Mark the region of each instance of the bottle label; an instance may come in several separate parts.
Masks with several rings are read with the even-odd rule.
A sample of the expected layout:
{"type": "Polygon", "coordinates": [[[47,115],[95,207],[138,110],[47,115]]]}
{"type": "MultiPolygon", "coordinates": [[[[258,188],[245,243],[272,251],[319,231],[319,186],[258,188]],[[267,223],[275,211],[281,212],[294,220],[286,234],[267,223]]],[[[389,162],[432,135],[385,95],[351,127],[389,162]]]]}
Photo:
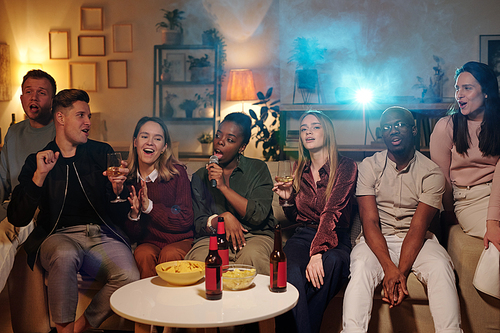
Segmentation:
{"type": "Polygon", "coordinates": [[[221,271],[220,267],[210,268],[211,267],[206,267],[205,278],[205,284],[206,290],[216,291],[217,290],[221,290],[221,283],[220,285],[221,277],[221,271]]]}
{"type": "Polygon", "coordinates": [[[227,249],[223,250],[218,250],[218,253],[222,260],[222,266],[229,265],[229,250],[227,249]]]}
{"type": "Polygon", "coordinates": [[[278,265],[278,272],[277,285],[279,288],[284,287],[286,287],[287,283],[287,265],[286,261],[284,262],[279,262],[278,265]]]}

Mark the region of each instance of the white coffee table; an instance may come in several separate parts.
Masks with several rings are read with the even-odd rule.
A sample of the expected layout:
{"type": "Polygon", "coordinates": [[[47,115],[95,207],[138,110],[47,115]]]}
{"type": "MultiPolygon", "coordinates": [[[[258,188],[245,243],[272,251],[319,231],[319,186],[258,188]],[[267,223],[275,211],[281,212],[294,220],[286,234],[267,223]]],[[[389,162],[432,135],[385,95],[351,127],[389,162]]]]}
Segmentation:
{"type": "Polygon", "coordinates": [[[185,328],[212,328],[239,325],[256,322],[260,322],[261,331],[273,331],[273,318],[291,309],[296,305],[298,298],[298,290],[288,282],[286,293],[272,293],[269,289],[270,280],[269,276],[258,274],[254,280],[254,284],[250,288],[240,291],[234,291],[224,290],[222,300],[210,301],[205,298],[205,286],[204,279],[192,286],[176,286],[168,283],[158,277],[147,278],[131,283],[120,288],[112,294],[110,301],[112,310],[119,315],[136,323],[136,332],[149,332],[150,325],[185,328]]]}

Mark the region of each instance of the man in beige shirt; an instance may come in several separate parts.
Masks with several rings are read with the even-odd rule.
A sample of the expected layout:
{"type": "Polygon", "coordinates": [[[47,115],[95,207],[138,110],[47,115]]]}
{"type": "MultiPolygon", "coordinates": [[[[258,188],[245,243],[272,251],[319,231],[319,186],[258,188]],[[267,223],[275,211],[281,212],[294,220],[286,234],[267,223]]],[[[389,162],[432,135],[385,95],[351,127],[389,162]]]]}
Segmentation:
{"type": "Polygon", "coordinates": [[[408,110],[400,107],[391,107],[384,111],[381,118],[381,126],[387,150],[378,153],[365,159],[359,166],[356,192],[363,229],[363,235],[351,254],[351,278],[345,293],[343,308],[343,332],[367,332],[372,308],[374,291],[378,284],[382,283],[384,291],[384,301],[390,304],[390,308],[399,305],[408,294],[406,283],[409,275],[412,270],[419,280],[427,286],[430,310],[433,318],[436,332],[462,332],[459,304],[451,258],[428,229],[431,221],[441,206],[441,201],[444,190],[445,179],[438,166],[415,149],[413,140],[417,133],[413,116],[408,110]]]}

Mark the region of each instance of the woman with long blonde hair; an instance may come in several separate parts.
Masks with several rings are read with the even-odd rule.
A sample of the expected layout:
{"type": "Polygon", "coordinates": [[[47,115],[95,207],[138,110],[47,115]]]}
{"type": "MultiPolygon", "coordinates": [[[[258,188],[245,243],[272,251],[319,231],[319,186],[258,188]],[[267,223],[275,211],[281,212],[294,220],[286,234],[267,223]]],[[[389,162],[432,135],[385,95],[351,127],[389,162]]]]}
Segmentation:
{"type": "Polygon", "coordinates": [[[190,182],[185,168],[173,155],[171,140],[166,125],[159,117],[144,117],[139,120],[134,131],[128,162],[130,172],[128,177],[130,192],[129,200],[131,207],[126,224],[126,229],[132,240],[139,242],[134,254],[141,278],[156,276],[155,266],[159,263],[176,260],[182,260],[191,247],[194,235],[192,202],[191,197],[190,182]]]}
{"type": "MultiPolygon", "coordinates": [[[[298,332],[319,332],[324,311],[332,298],[347,281],[349,273],[349,259],[351,247],[349,233],[353,200],[357,174],[357,165],[353,160],[338,154],[332,121],[323,112],[311,110],[305,113],[300,119],[299,157],[294,174],[294,180],[287,183],[277,182],[272,189],[280,196],[280,201],[285,200],[293,205],[282,209],[290,222],[299,224],[294,234],[286,243],[284,250],[288,261],[287,273],[289,282],[299,290],[299,299],[296,307],[292,309],[295,325],[298,332]]],[[[286,326],[293,321],[278,320],[279,330],[288,331],[295,329],[286,326]]]]}

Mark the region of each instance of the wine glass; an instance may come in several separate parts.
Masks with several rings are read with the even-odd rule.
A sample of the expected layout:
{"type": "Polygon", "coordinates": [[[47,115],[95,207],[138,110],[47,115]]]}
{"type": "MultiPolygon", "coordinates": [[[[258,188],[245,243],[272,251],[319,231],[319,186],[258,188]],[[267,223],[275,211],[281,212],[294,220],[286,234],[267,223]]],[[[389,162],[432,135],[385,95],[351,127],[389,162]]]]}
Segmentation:
{"type": "MultiPolygon", "coordinates": [[[[292,161],[290,160],[281,160],[283,161],[278,161],[278,170],[276,180],[279,182],[284,182],[284,183],[293,181],[292,170],[292,161]]],[[[286,200],[282,200],[281,202],[281,206],[285,207],[294,206],[291,204],[286,200]]]]}
{"type": "MultiPolygon", "coordinates": [[[[116,177],[120,175],[121,175],[119,169],[121,165],[122,160],[121,153],[110,153],[108,154],[107,155],[107,175],[112,177],[116,177]]],[[[111,201],[111,203],[118,203],[127,201],[127,200],[120,198],[117,194],[117,198],[111,201]]]]}

